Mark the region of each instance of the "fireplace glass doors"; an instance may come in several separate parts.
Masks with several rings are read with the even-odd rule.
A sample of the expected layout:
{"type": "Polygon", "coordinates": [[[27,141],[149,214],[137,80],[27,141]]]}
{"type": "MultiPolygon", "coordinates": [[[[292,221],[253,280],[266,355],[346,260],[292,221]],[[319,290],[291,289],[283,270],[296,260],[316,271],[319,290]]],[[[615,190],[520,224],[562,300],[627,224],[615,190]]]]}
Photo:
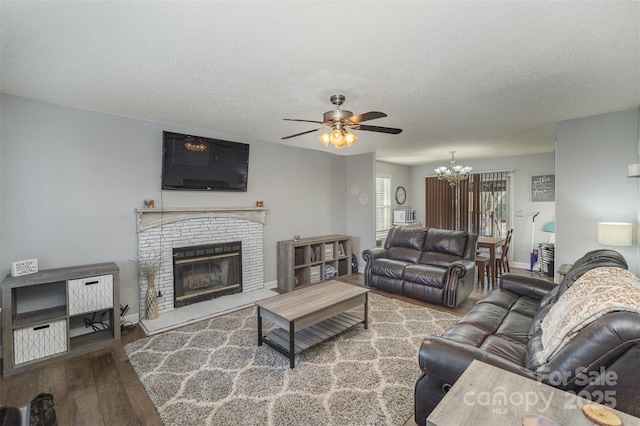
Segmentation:
{"type": "Polygon", "coordinates": [[[174,307],[176,308],[230,294],[242,292],[241,241],[224,243],[190,247],[173,248],[174,272],[174,307]]]}

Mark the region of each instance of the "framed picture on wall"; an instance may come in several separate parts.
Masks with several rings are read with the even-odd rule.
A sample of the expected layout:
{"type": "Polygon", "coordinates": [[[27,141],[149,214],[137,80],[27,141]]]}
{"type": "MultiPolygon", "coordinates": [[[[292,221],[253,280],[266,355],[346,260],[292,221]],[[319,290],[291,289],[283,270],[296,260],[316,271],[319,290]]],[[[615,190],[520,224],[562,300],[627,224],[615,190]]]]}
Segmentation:
{"type": "Polygon", "coordinates": [[[540,175],[538,176],[531,176],[531,202],[555,202],[555,175],[540,175]]]}

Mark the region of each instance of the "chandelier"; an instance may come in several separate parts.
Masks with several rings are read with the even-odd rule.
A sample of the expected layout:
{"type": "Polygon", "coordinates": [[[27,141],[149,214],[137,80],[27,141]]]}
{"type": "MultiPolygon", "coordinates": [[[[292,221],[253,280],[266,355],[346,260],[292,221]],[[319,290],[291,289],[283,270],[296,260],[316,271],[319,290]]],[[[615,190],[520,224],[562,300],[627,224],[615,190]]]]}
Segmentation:
{"type": "Polygon", "coordinates": [[[184,145],[188,150],[197,152],[201,152],[207,150],[207,146],[201,139],[197,139],[192,136],[187,136],[184,145]]]}
{"type": "Polygon", "coordinates": [[[330,142],[336,149],[341,149],[352,146],[358,139],[359,137],[345,129],[343,124],[338,122],[333,124],[331,133],[327,132],[318,137],[325,147],[329,147],[328,146],[330,142]]]}
{"type": "Polygon", "coordinates": [[[444,166],[439,167],[435,169],[436,174],[439,180],[447,180],[451,186],[455,186],[458,182],[467,179],[473,167],[456,165],[454,155],[456,151],[450,151],[451,155],[450,165],[448,167],[444,166]]]}

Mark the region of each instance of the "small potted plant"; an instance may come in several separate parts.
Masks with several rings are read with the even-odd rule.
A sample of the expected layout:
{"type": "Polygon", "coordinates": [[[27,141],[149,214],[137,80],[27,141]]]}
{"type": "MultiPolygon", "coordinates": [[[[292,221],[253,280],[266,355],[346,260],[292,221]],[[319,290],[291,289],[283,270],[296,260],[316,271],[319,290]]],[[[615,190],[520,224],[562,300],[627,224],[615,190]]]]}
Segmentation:
{"type": "Polygon", "coordinates": [[[158,253],[154,253],[143,258],[138,256],[132,262],[136,265],[139,275],[146,278],[148,285],[145,300],[145,318],[151,320],[158,318],[158,305],[157,294],[155,286],[155,279],[161,268],[162,262],[162,256],[158,253]]]}

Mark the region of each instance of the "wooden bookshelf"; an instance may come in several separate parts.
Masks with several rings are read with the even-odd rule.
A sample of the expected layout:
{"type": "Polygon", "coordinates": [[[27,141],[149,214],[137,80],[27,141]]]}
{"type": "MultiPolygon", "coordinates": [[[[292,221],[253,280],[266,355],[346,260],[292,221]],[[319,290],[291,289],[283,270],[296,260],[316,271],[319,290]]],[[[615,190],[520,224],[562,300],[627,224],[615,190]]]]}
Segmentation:
{"type": "Polygon", "coordinates": [[[68,358],[78,354],[107,347],[120,338],[119,269],[115,263],[111,262],[38,271],[33,274],[15,277],[7,276],[2,283],[2,300],[3,376],[11,375],[44,365],[60,358],[68,358]],[[97,329],[86,325],[95,325],[97,329]]]}
{"type": "Polygon", "coordinates": [[[292,240],[279,241],[277,245],[278,255],[277,274],[278,280],[278,288],[287,292],[292,291],[305,286],[322,282],[338,277],[351,276],[352,241],[350,236],[342,235],[328,235],[299,239],[298,241],[292,240]],[[335,275],[330,275],[335,269],[335,275]]]}

